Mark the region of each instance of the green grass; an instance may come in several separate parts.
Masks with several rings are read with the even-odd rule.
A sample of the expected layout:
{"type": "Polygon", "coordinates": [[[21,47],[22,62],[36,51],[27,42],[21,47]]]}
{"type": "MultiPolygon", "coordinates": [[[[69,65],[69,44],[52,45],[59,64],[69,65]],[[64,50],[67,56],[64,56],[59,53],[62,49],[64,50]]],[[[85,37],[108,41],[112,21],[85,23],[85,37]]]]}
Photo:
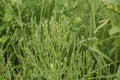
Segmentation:
{"type": "Polygon", "coordinates": [[[119,21],[120,21],[120,4],[111,0],[103,0],[105,1],[97,0],[98,1],[92,0],[35,0],[0,0],[0,80],[119,80],[119,75],[118,75],[120,71],[119,67],[120,59],[120,53],[120,25],[119,21]]]}

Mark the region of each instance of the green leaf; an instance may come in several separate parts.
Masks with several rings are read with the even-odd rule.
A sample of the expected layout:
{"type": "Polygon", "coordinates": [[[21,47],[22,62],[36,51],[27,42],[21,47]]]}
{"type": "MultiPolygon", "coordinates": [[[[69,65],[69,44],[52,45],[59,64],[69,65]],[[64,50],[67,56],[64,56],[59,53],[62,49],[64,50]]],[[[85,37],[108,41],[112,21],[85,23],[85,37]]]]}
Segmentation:
{"type": "Polygon", "coordinates": [[[103,53],[99,50],[98,49],[94,49],[92,46],[90,49],[98,54],[98,55],[103,57],[113,63],[113,60],[107,56],[107,55],[103,53]]]}
{"type": "Polygon", "coordinates": [[[11,12],[8,8],[5,8],[5,12],[4,16],[3,21],[8,22],[12,20],[13,18],[13,16],[11,12]]]}
{"type": "Polygon", "coordinates": [[[109,31],[109,35],[116,34],[114,33],[119,33],[120,32],[120,28],[118,27],[112,27],[109,31]]]}
{"type": "MultiPolygon", "coordinates": [[[[22,22],[22,21],[17,15],[13,9],[11,5],[7,4],[5,0],[2,0],[2,1],[5,6],[9,11],[11,14],[9,15],[8,16],[13,17],[17,23],[21,26],[23,25],[22,22]]],[[[6,17],[8,18],[10,17],[6,17]]]]}
{"type": "Polygon", "coordinates": [[[6,42],[9,37],[5,36],[3,36],[0,38],[0,42],[3,44],[6,42]]]}
{"type": "Polygon", "coordinates": [[[120,0],[103,0],[103,1],[114,4],[120,5],[120,0]]]}
{"type": "Polygon", "coordinates": [[[17,3],[18,0],[12,0],[11,3],[13,6],[16,2],[17,3]]]}
{"type": "Polygon", "coordinates": [[[0,31],[3,31],[6,27],[7,26],[0,26],[0,31]]]}
{"type": "Polygon", "coordinates": [[[0,76],[0,80],[4,80],[6,79],[2,76],[0,76]]]}
{"type": "Polygon", "coordinates": [[[119,66],[116,76],[117,76],[117,80],[120,80],[120,66],[119,66]]]}

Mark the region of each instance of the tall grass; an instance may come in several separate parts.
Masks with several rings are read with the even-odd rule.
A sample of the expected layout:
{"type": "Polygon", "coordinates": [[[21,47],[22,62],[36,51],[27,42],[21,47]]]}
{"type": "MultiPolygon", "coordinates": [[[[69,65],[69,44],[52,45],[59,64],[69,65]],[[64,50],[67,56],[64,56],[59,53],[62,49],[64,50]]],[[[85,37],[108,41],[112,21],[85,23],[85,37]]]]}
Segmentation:
{"type": "Polygon", "coordinates": [[[119,32],[120,32],[119,27],[119,5],[115,5],[111,3],[106,3],[100,0],[95,1],[93,0],[35,0],[5,0],[1,0],[0,3],[0,61],[0,79],[3,80],[110,80],[117,79],[120,70],[118,68],[120,61],[119,49],[120,49],[119,43],[120,39],[119,32]]]}

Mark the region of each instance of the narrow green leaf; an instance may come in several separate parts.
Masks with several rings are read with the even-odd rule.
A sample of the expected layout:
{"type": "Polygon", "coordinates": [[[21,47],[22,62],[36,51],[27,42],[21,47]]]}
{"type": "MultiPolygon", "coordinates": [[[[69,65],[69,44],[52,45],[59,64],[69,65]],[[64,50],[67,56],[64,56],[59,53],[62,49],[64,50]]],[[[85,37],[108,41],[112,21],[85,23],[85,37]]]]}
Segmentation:
{"type": "Polygon", "coordinates": [[[113,63],[113,60],[111,59],[106,55],[99,50],[95,49],[92,47],[91,46],[91,50],[97,53],[98,55],[103,57],[113,63]]]}
{"type": "Polygon", "coordinates": [[[117,72],[117,74],[116,77],[117,75],[117,80],[120,80],[120,65],[117,72]]]}

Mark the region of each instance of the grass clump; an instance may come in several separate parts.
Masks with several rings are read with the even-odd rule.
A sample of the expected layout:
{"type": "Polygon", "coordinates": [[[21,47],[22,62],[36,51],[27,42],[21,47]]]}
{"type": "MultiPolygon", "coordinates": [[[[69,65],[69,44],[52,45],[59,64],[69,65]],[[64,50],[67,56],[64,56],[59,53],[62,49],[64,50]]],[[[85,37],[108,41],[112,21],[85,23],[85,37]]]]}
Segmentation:
{"type": "Polygon", "coordinates": [[[120,61],[119,48],[120,50],[119,41],[119,37],[120,39],[119,32],[120,32],[119,27],[119,9],[116,11],[115,7],[119,7],[119,5],[105,1],[97,0],[98,1],[88,0],[63,0],[65,1],[59,0],[60,1],[54,0],[32,0],[34,1],[26,0],[1,0],[0,3],[0,48],[0,79],[3,80],[108,80],[119,79],[118,72],[119,74],[119,65],[120,61]],[[114,6],[109,9],[108,6],[114,6]]]}

